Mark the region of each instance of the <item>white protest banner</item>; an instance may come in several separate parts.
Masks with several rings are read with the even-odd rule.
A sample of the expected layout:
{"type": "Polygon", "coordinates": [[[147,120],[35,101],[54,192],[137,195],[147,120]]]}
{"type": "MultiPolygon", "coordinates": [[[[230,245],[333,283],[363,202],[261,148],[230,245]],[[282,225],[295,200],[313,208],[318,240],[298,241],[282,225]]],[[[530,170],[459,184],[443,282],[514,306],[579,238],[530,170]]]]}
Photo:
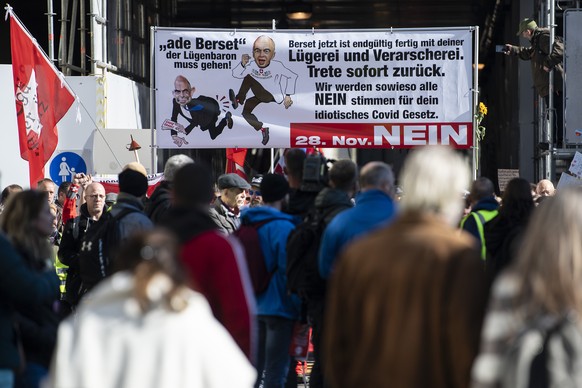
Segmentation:
{"type": "Polygon", "coordinates": [[[474,29],[466,27],[448,29],[324,31],[282,31],[153,29],[156,143],[161,148],[279,148],[298,147],[407,148],[428,144],[449,144],[457,148],[470,148],[473,143],[473,53],[474,29]]]}

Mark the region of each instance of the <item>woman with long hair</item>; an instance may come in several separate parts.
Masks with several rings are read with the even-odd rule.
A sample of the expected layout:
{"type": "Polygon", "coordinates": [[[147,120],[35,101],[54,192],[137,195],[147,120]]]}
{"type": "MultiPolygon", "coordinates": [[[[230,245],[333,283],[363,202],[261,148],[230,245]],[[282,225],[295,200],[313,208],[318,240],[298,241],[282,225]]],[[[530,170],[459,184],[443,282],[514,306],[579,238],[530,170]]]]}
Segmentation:
{"type": "MultiPolygon", "coordinates": [[[[526,328],[535,326],[542,322],[573,322],[577,333],[575,337],[582,341],[581,323],[579,319],[582,315],[582,245],[579,240],[582,235],[582,191],[578,189],[567,189],[555,196],[548,199],[534,211],[523,238],[516,260],[498,277],[493,286],[489,309],[485,319],[482,334],[481,353],[477,358],[472,371],[473,387],[499,387],[507,373],[507,353],[526,328]]],[[[579,365],[582,361],[582,354],[572,353],[574,359],[564,359],[559,367],[567,369],[569,365],[579,365]]],[[[566,378],[560,386],[581,386],[568,384],[566,378]]],[[[579,384],[581,377],[579,373],[576,377],[579,384]]],[[[572,378],[572,374],[566,374],[567,378],[572,378]]]]}
{"type": "Polygon", "coordinates": [[[490,222],[486,223],[484,232],[487,251],[487,255],[486,266],[492,277],[496,277],[505,267],[512,262],[519,249],[522,237],[532,212],[535,208],[535,204],[531,193],[530,183],[526,180],[521,178],[516,178],[509,181],[502,196],[502,203],[499,209],[499,214],[490,222]]]}
{"type": "MultiPolygon", "coordinates": [[[[53,224],[55,217],[51,212],[47,199],[46,193],[34,190],[26,190],[11,195],[0,218],[0,227],[22,257],[30,269],[39,272],[53,269],[54,252],[48,238],[53,231],[53,224]]],[[[53,303],[47,303],[18,309],[16,324],[18,328],[26,362],[26,366],[23,373],[16,376],[16,388],[37,388],[43,378],[47,375],[51,357],[56,341],[56,336],[59,319],[56,310],[56,299],[53,303]]]]}
{"type": "Polygon", "coordinates": [[[158,230],[136,235],[125,243],[114,258],[113,268],[117,270],[111,277],[105,279],[88,294],[79,306],[76,317],[65,320],[59,329],[58,343],[51,372],[51,384],[55,387],[82,387],[86,388],[117,387],[122,388],[198,387],[202,388],[223,387],[252,387],[256,377],[256,372],[229,334],[215,319],[205,298],[188,287],[188,278],[177,256],[177,243],[168,232],[158,230]]]}

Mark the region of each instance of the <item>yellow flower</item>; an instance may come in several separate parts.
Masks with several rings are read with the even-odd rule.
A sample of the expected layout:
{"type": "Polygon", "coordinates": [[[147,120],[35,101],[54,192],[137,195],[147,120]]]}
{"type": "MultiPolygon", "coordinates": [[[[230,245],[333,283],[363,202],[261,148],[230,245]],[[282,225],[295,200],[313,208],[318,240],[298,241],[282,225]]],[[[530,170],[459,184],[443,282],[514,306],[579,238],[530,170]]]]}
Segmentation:
{"type": "Polygon", "coordinates": [[[487,112],[487,107],[484,103],[480,102],[479,105],[479,112],[483,115],[487,115],[488,111],[487,112]]]}
{"type": "Polygon", "coordinates": [[[477,123],[477,128],[476,132],[477,138],[480,142],[484,139],[485,135],[485,127],[481,125],[481,123],[483,119],[488,112],[487,107],[484,103],[480,102],[478,107],[479,109],[475,116],[477,123]]]}

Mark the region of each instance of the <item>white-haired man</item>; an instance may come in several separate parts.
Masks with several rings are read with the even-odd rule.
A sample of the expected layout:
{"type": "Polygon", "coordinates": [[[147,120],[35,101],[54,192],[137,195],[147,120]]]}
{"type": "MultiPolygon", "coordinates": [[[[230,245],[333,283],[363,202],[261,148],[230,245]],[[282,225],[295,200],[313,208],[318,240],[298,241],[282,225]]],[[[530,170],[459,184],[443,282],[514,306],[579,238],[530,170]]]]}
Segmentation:
{"type": "Polygon", "coordinates": [[[477,352],[482,318],[484,313],[487,293],[486,281],[478,253],[471,236],[459,233],[455,228],[464,205],[459,194],[468,184],[469,171],[461,156],[445,146],[432,146],[414,151],[407,159],[401,175],[402,188],[406,193],[401,202],[399,216],[387,227],[378,230],[348,246],[339,259],[329,284],[324,333],[324,373],[331,386],[385,387],[390,386],[447,388],[468,386],[472,362],[477,352]],[[367,367],[354,369],[353,360],[367,367]]]}
{"type": "Polygon", "coordinates": [[[178,154],[171,157],[166,161],[164,169],[164,180],[156,188],[149,199],[145,208],[145,214],[151,219],[154,224],[158,224],[163,217],[164,217],[171,205],[171,196],[172,184],[176,172],[182,167],[187,164],[194,163],[194,160],[188,156],[183,154],[178,154]]]}

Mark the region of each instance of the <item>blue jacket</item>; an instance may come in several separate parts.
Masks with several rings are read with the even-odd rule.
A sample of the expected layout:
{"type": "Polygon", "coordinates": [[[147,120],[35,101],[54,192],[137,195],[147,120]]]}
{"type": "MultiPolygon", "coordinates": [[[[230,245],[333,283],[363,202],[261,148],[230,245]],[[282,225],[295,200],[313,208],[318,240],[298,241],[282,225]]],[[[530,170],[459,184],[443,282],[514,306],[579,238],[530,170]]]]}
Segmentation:
{"type": "Polygon", "coordinates": [[[267,206],[244,209],[240,221],[254,223],[272,219],[274,220],[263,225],[259,230],[259,238],[268,271],[276,270],[265,292],[257,296],[257,315],[277,316],[292,319],[299,319],[301,300],[296,296],[287,294],[287,283],[286,270],[287,258],[286,245],[289,234],[295,227],[295,218],[291,215],[282,212],[267,206]]]}
{"type": "Polygon", "coordinates": [[[58,298],[59,290],[59,281],[54,269],[41,274],[35,273],[27,267],[24,261],[3,234],[0,234],[0,369],[16,369],[20,363],[16,337],[14,330],[14,319],[15,309],[31,309],[44,302],[48,302],[58,298]]]}
{"type": "Polygon", "coordinates": [[[337,215],[329,224],[326,228],[323,235],[318,258],[320,275],[326,279],[330,276],[337,256],[346,245],[351,240],[382,225],[386,225],[394,218],[395,212],[395,206],[393,200],[385,193],[380,190],[373,189],[360,193],[356,198],[356,206],[346,210],[337,215]]]}

